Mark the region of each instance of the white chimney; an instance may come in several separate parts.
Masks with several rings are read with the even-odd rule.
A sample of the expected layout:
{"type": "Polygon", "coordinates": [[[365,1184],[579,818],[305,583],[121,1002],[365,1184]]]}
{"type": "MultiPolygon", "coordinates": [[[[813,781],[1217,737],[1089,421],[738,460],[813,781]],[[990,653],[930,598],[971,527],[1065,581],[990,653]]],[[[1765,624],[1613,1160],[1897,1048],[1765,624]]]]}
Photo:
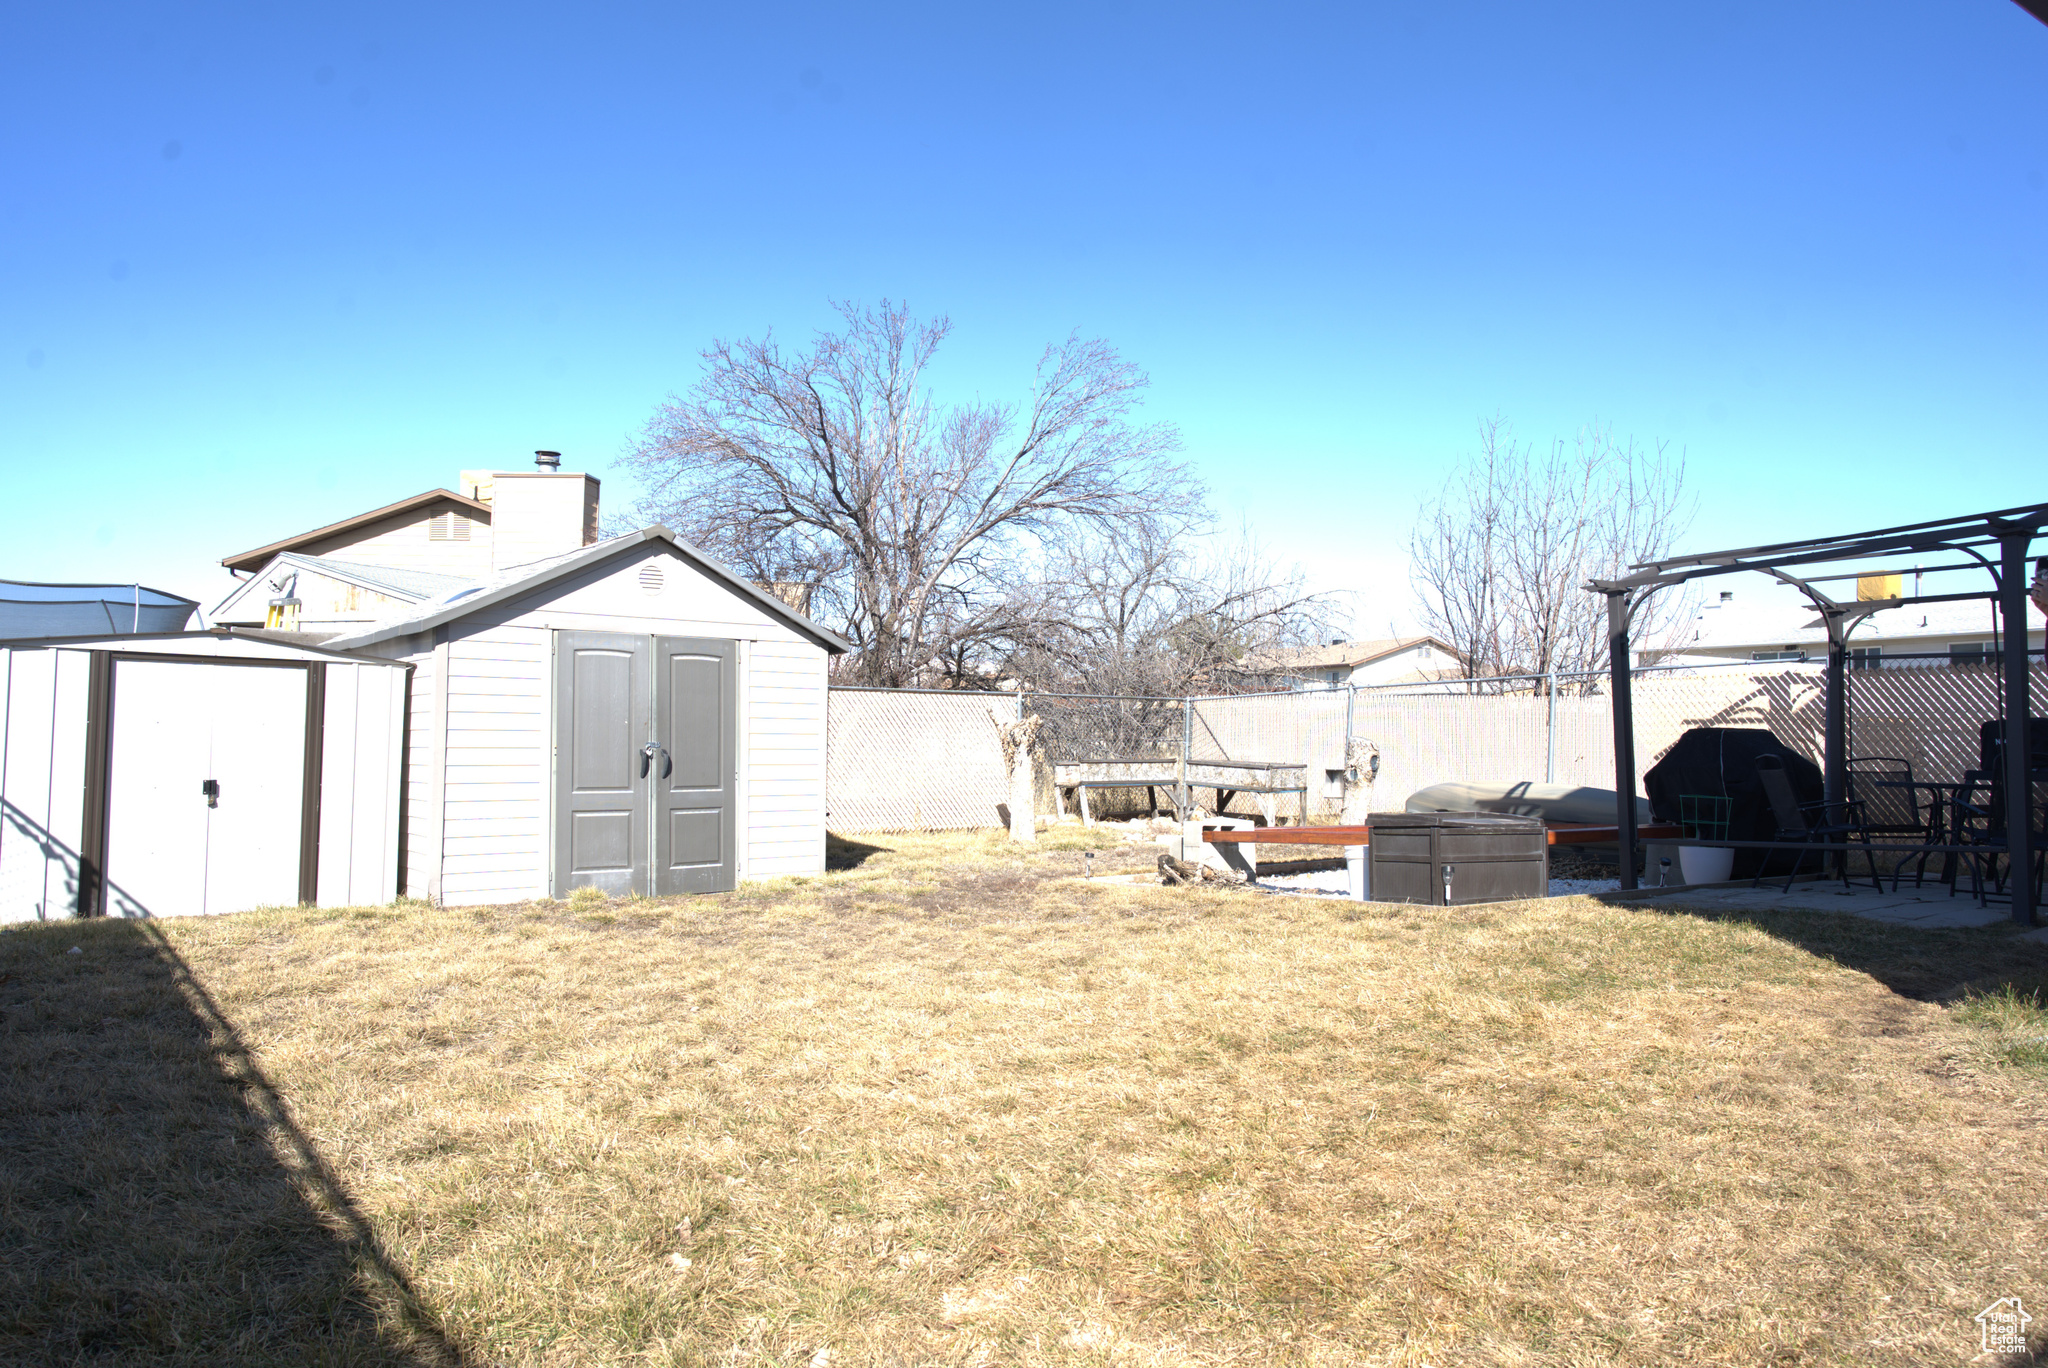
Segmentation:
{"type": "Polygon", "coordinates": [[[597,541],[599,480],[582,473],[555,473],[560,454],[539,451],[533,472],[493,472],[490,482],[492,558],[494,571],[502,571],[569,552],[597,541]]]}

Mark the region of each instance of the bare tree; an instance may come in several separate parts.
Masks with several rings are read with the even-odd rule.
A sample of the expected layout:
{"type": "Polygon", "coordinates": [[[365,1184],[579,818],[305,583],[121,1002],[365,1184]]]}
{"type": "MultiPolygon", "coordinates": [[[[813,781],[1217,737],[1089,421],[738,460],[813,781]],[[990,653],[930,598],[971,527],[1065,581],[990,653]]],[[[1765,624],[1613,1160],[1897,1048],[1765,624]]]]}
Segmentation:
{"type": "MultiPolygon", "coordinates": [[[[1411,538],[1411,571],[1426,627],[1462,652],[1466,677],[1593,671],[1605,658],[1604,605],[1582,588],[1589,578],[1615,576],[1625,565],[1666,555],[1690,522],[1694,502],[1684,494],[1684,462],[1661,443],[1647,449],[1596,424],[1541,451],[1513,440],[1501,418],[1481,422],[1478,451],[1451,475],[1436,498],[1424,506],[1411,538]]],[[[1635,636],[1644,642],[1668,638],[1687,614],[1682,599],[1648,604],[1635,636]]]]}
{"type": "Polygon", "coordinates": [[[1299,570],[1283,570],[1246,528],[1221,538],[1193,516],[1151,524],[1124,539],[1068,538],[1055,545],[1039,578],[1039,606],[1027,628],[1009,633],[993,656],[1004,676],[1030,688],[1098,694],[1176,696],[1195,691],[1228,692],[1246,685],[1238,666],[1247,656],[1265,656],[1312,643],[1326,630],[1333,611],[1326,596],[1306,592],[1299,570]]]}
{"type": "Polygon", "coordinates": [[[1478,451],[1445,485],[1437,498],[1423,506],[1410,537],[1410,575],[1423,606],[1422,621],[1427,631],[1455,650],[1467,678],[1494,673],[1502,657],[1506,598],[1507,520],[1514,495],[1503,470],[1526,458],[1507,437],[1505,423],[1497,417],[1480,422],[1478,451]]]}
{"type": "Polygon", "coordinates": [[[976,645],[1014,630],[1042,605],[1022,576],[1042,538],[1094,532],[1109,546],[1201,503],[1203,491],[1169,458],[1181,444],[1170,424],[1136,425],[1130,420],[1147,378],[1105,343],[1073,337],[1044,351],[1027,401],[939,406],[925,384],[926,371],[951,326],[944,317],[922,322],[885,300],[874,310],[842,305],[843,329],[819,334],[805,352],[786,352],[771,338],[714,343],[703,355],[708,369],[688,398],[673,398],[657,410],[627,461],[647,482],[642,508],[763,584],[810,586],[813,611],[838,625],[858,648],[841,677],[900,687],[962,668],[976,645]]]}

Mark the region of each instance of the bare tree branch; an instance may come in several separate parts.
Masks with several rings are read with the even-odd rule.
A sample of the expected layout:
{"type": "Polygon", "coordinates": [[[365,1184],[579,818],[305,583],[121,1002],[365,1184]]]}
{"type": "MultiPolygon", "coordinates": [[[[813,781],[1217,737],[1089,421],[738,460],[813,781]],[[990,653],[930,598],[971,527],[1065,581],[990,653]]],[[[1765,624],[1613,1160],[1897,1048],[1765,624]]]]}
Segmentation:
{"type": "Polygon", "coordinates": [[[806,353],[788,354],[771,338],[715,343],[704,353],[707,372],[687,398],[671,398],[652,417],[627,462],[647,480],[643,509],[763,583],[808,585],[813,611],[833,618],[860,650],[840,672],[861,682],[900,685],[962,671],[975,648],[1036,620],[1022,607],[1035,597],[1022,578],[1041,542],[1090,532],[1107,543],[1202,501],[1202,490],[1169,458],[1181,445],[1172,426],[1131,422],[1147,378],[1105,343],[1073,337],[1043,353],[1028,404],[936,405],[924,374],[951,326],[944,318],[920,322],[887,300],[874,310],[841,305],[842,330],[819,335],[806,353]]]}
{"type": "MultiPolygon", "coordinates": [[[[1411,536],[1411,571],[1426,628],[1462,652],[1467,676],[1591,672],[1605,660],[1604,606],[1582,588],[1588,578],[1617,576],[1626,565],[1667,555],[1689,523],[1695,502],[1684,493],[1684,462],[1661,443],[1646,449],[1595,424],[1541,453],[1514,441],[1498,416],[1480,423],[1478,451],[1451,475],[1436,498],[1424,506],[1411,536]]],[[[1638,640],[1664,642],[1688,613],[1676,596],[1636,624],[1638,640]]]]}

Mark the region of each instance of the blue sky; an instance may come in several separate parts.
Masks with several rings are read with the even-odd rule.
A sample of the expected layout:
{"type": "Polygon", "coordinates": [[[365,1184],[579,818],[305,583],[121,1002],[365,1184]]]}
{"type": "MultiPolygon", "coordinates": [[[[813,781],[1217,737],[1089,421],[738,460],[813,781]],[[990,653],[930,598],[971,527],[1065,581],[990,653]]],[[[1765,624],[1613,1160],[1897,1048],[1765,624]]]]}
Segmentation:
{"type": "Polygon", "coordinates": [[[213,601],[229,587],[219,557],[549,447],[604,477],[608,507],[632,495],[612,463],[663,395],[689,386],[709,338],[822,326],[832,299],[896,298],[955,320],[940,395],[1019,395],[1040,348],[1074,330],[1109,339],[1154,378],[1147,414],[1177,422],[1215,498],[1328,588],[1353,592],[1360,636],[1412,614],[1402,548],[1416,505],[1496,411],[1536,440],[1594,421],[1684,450],[1700,501],[1694,550],[2048,499],[2048,30],[2006,0],[1810,4],[890,7],[12,6],[0,36],[0,578],[132,579],[213,601]]]}

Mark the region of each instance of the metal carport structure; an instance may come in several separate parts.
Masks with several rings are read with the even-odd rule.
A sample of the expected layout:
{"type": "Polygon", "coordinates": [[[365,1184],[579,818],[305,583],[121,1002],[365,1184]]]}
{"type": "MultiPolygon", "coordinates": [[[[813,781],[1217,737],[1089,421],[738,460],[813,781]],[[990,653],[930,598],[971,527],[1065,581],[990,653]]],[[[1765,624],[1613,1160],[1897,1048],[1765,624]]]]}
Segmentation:
{"type": "Polygon", "coordinates": [[[1591,580],[1585,588],[1606,597],[1622,888],[1637,888],[1634,731],[1631,689],[1630,627],[1636,610],[1655,590],[1702,578],[1741,572],[1765,573],[1802,591],[1819,611],[1829,640],[1825,689],[1824,800],[1839,803],[1846,789],[1848,632],[1869,613],[1915,604],[1994,599],[2001,630],[2005,821],[2013,891],[2012,920],[2035,925],[2034,891],[2028,875],[2033,855],[2029,812],[2030,713],[2026,573],[2033,543],[2048,527],[2048,503],[1853,534],[1670,558],[1631,565],[1632,573],[1610,580],[1591,580]],[[1815,586],[1872,576],[1980,569],[1991,576],[1992,589],[1842,602],[1815,586]],[[1879,564],[1842,569],[1847,563],[1934,555],[1964,557],[1955,563],[1900,568],[1879,564]],[[1995,548],[1996,561],[1979,548],[1995,548]]]}

